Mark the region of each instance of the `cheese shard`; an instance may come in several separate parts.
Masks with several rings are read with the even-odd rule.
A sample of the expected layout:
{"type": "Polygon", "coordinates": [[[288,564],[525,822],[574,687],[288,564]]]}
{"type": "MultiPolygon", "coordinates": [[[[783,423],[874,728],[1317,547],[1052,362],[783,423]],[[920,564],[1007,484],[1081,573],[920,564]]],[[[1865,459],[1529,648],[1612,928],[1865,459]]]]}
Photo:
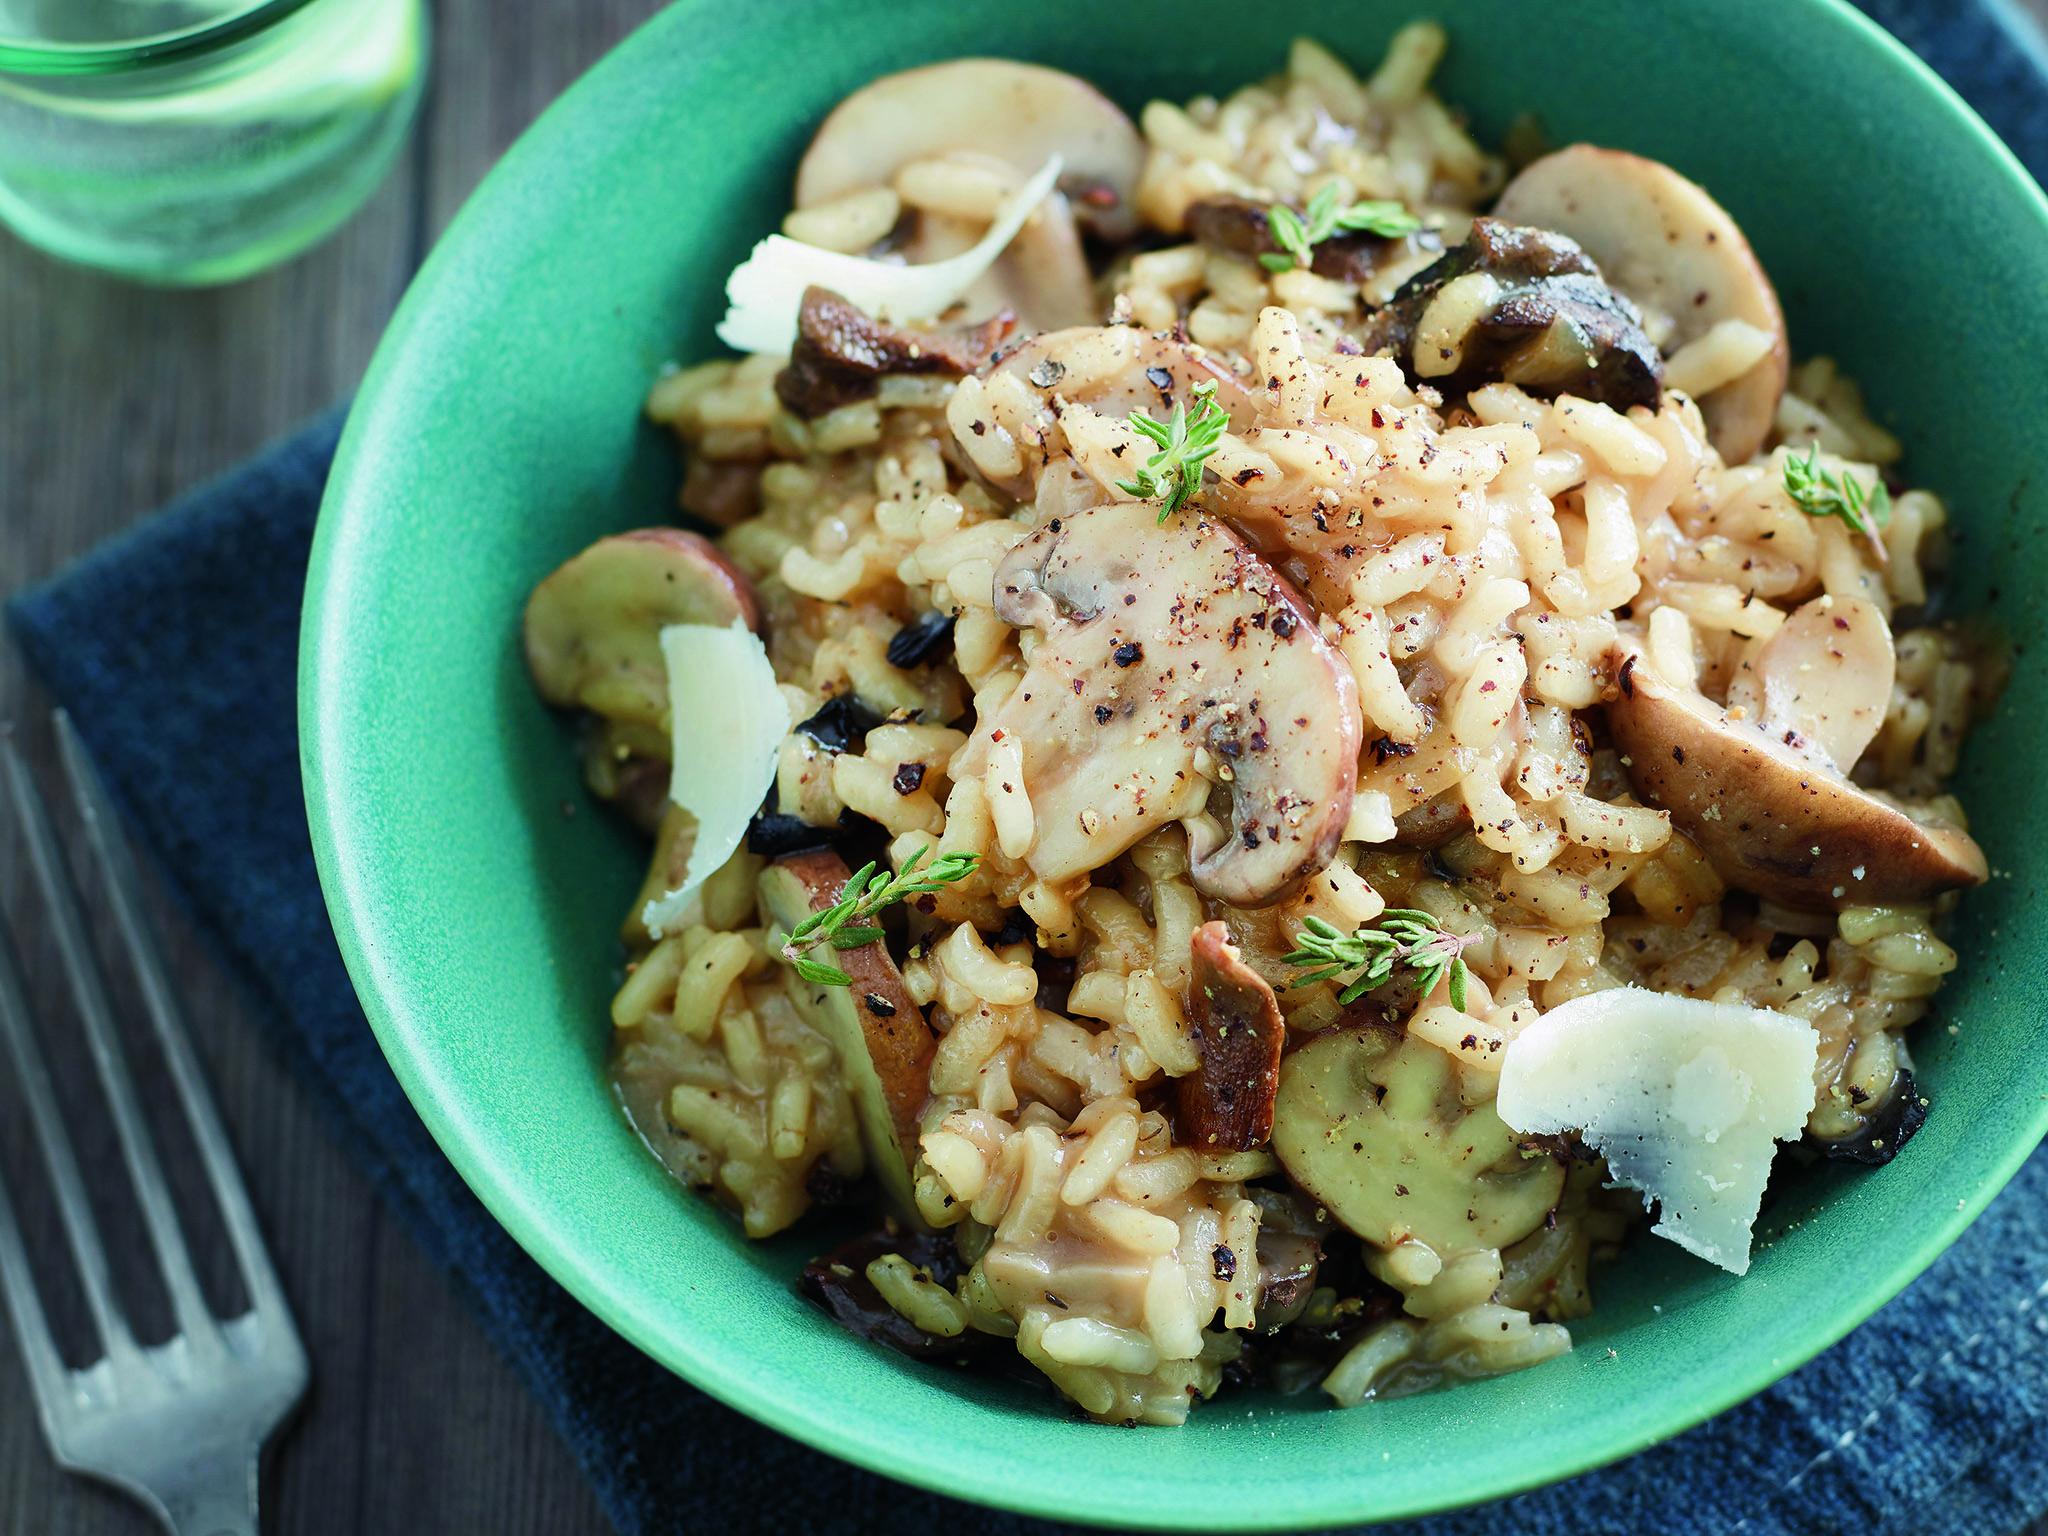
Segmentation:
{"type": "Polygon", "coordinates": [[[659,638],[667,676],[672,749],[671,799],[694,817],[696,824],[684,878],[680,886],[645,905],[642,922],[656,938],[693,920],[696,889],[738,849],[775,776],[778,752],[792,722],[762,640],[740,620],[728,627],[684,624],[664,627],[659,638]]]}
{"type": "Polygon", "coordinates": [[[1751,1237],[1777,1141],[1798,1138],[1814,1103],[1818,1035],[1804,1020],[1774,1011],[1625,987],[1584,995],[1540,1016],[1511,1042],[1504,1056],[1496,1106],[1506,1125],[1528,1134],[1575,1130],[1604,1156],[1617,1184],[1636,1189],[1662,1207],[1654,1232],[1738,1276],[1749,1268],[1751,1237]]]}
{"type": "Polygon", "coordinates": [[[728,312],[717,328],[719,339],[737,351],[761,354],[786,353],[795,341],[803,293],[814,284],[830,289],[876,319],[887,321],[936,320],[988,271],[1054,187],[1062,167],[1061,157],[1052,156],[1000,209],[984,235],[970,250],[937,262],[913,265],[885,262],[822,249],[776,234],[763,239],[727,280],[728,312]]]}

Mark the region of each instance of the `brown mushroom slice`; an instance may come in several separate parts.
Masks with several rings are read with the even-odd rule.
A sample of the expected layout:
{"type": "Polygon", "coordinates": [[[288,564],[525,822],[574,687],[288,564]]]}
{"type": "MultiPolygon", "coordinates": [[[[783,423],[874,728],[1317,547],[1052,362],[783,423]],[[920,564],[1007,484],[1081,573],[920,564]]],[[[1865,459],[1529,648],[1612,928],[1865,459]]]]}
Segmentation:
{"type": "Polygon", "coordinates": [[[1190,836],[1191,875],[1199,891],[1235,906],[1258,906],[1276,900],[1333,855],[1351,807],[1362,728],[1353,676],[1298,595],[1228,527],[1193,515],[1161,528],[1148,504],[1119,503],[1048,521],[1007,556],[995,574],[993,600],[999,618],[1040,632],[1024,679],[1002,704],[983,717],[953,776],[985,775],[995,750],[1015,751],[1033,820],[1023,862],[1048,883],[1072,878],[1109,861],[1163,821],[1191,818],[1212,790],[1198,771],[1198,754],[1206,754],[1215,785],[1228,792],[1230,827],[1224,836],[1190,836]]]}
{"type": "Polygon", "coordinates": [[[1290,1177],[1347,1229],[1382,1251],[1414,1240],[1445,1256],[1471,1247],[1504,1247],[1535,1231],[1559,1201],[1566,1170],[1549,1155],[1526,1155],[1491,1103],[1467,1107],[1460,1096],[1456,1065],[1444,1051],[1392,1029],[1364,1026],[1325,1030],[1294,1050],[1282,1063],[1272,1139],[1274,1150],[1290,1177]]]}
{"type": "Polygon", "coordinates": [[[1569,239],[1550,231],[1484,218],[1475,220],[1466,240],[1402,284],[1387,304],[1373,315],[1362,338],[1369,349],[1393,354],[1414,382],[1460,392],[1498,379],[1545,398],[1567,393],[1622,409],[1656,405],[1662,386],[1662,362],[1632,305],[1609,286],[1586,252],[1569,239]]]}
{"type": "Polygon", "coordinates": [[[1797,750],[1816,752],[1846,774],[1881,728],[1890,702],[1896,663],[1890,628],[1880,608],[1862,597],[1824,595],[1799,607],[1731,681],[1727,694],[1727,705],[1797,750]]]}
{"type": "MultiPolygon", "coordinates": [[[[1065,444],[1059,430],[1059,414],[1066,406],[1080,404],[1104,416],[1123,418],[1140,409],[1165,420],[1176,404],[1190,404],[1196,386],[1213,385],[1215,399],[1231,416],[1231,431],[1250,432],[1256,423],[1255,403],[1243,379],[1199,347],[1169,335],[1125,326],[1078,326],[1034,336],[1001,356],[994,370],[1022,381],[1041,402],[1037,415],[1018,426],[1024,467],[1021,473],[996,479],[997,488],[1020,500],[1032,499],[1044,464],[1065,444]]],[[[961,399],[948,420],[957,436],[979,436],[992,426],[972,395],[961,399]]]]}
{"type": "Polygon", "coordinates": [[[1028,176],[1056,154],[1063,162],[1062,186],[1073,193],[1079,215],[1109,241],[1127,240],[1137,229],[1131,200],[1145,157],[1145,144],[1128,115],[1094,87],[1069,73],[1011,60],[968,58],[920,67],[877,79],[842,101],[822,124],[798,167],[793,204],[802,210],[863,189],[888,185],[901,167],[919,158],[951,154],[986,155],[1028,176]]]}
{"type": "Polygon", "coordinates": [[[1789,357],[1784,319],[1775,290],[1735,221],[1705,190],[1662,163],[1625,152],[1579,143],[1529,164],[1504,190],[1494,210],[1496,217],[1560,232],[1578,242],[1598,264],[1609,282],[1645,309],[1670,318],[1670,335],[1660,338],[1667,356],[1728,320],[1739,321],[1771,337],[1770,349],[1741,376],[1706,393],[1698,402],[1713,443],[1728,463],[1746,462],[1763,446],[1785,387],[1789,357]]]}
{"type": "Polygon", "coordinates": [[[930,374],[963,376],[984,367],[1016,321],[1007,311],[968,328],[923,328],[880,322],[840,295],[815,284],[806,291],[799,313],[798,335],[787,366],[775,378],[775,391],[782,403],[799,416],[812,419],[876,393],[882,376],[893,374],[930,374]]]}
{"type": "MultiPolygon", "coordinates": [[[[815,985],[790,973],[790,994],[802,1016],[833,1045],[858,1116],[871,1167],[899,1219],[918,1225],[910,1171],[926,1102],[936,1040],[887,951],[880,942],[834,953],[831,961],[852,979],[849,987],[815,985]]],[[[757,883],[761,912],[770,925],[770,942],[775,945],[806,917],[835,905],[851,872],[835,852],[821,849],[781,858],[764,869],[757,883]]]]}
{"type": "Polygon", "coordinates": [[[532,591],[524,615],[524,650],[537,691],[551,706],[582,708],[609,719],[657,727],[668,712],[668,687],[659,638],[664,628],[683,623],[727,627],[737,620],[758,631],[761,609],[750,582],[716,547],[699,535],[681,529],[654,528],[602,538],[558,568],[532,591]]]}
{"type": "Polygon", "coordinates": [[[1202,1147],[1248,1150],[1263,1146],[1270,1138],[1286,1028],[1273,988],[1244,962],[1221,920],[1199,926],[1192,939],[1188,1013],[1194,1025],[1199,1067],[1176,1080],[1176,1127],[1180,1140],[1202,1147]]]}
{"type": "Polygon", "coordinates": [[[1730,884],[1788,905],[1815,910],[1922,902],[1943,891],[1982,883],[1989,875],[1984,855],[1964,830],[1942,820],[1917,818],[1878,793],[1860,788],[1816,754],[1800,750],[1752,721],[1735,719],[1695,690],[1671,686],[1653,672],[1641,652],[1629,646],[1620,654],[1616,695],[1606,704],[1607,725],[1638,796],[1666,810],[1730,884]]]}

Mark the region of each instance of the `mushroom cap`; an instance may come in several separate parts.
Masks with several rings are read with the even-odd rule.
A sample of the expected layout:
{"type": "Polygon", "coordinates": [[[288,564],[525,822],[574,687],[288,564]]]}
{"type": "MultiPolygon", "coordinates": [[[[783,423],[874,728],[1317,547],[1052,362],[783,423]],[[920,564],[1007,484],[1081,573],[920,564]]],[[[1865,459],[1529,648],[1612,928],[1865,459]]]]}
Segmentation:
{"type": "Polygon", "coordinates": [[[1307,605],[1239,536],[1218,522],[1188,515],[1162,528],[1147,503],[1118,503],[1047,521],[1006,557],[995,573],[992,599],[999,618],[1041,632],[1022,683],[980,724],[956,767],[955,778],[985,769],[991,744],[1008,737],[1019,743],[1034,831],[1024,860],[1045,881],[1069,879],[1110,860],[1159,823],[1200,814],[1206,787],[1197,771],[1197,751],[1206,751],[1231,802],[1228,836],[1190,839],[1191,875],[1198,890],[1236,906],[1258,906],[1276,899],[1333,855],[1351,808],[1362,729],[1355,684],[1343,658],[1324,640],[1307,605]]]}
{"type": "Polygon", "coordinates": [[[1727,319],[1741,320],[1774,338],[1770,351],[1741,377],[1710,392],[1698,402],[1712,442],[1728,463],[1746,462],[1760,449],[1769,431],[1786,382],[1789,356],[1783,314],[1773,287],[1736,222],[1705,190],[1662,163],[1622,151],[1579,143],[1531,163],[1504,190],[1493,211],[1497,218],[1553,230],[1573,238],[1597,263],[1608,282],[1645,308],[1670,317],[1674,327],[1664,346],[1667,354],[1727,319]]]}
{"type": "Polygon", "coordinates": [[[676,623],[727,627],[737,620],[758,631],[761,609],[750,582],[714,545],[696,533],[674,528],[651,528],[602,538],[569,560],[534,587],[524,614],[524,647],[537,692],[552,706],[584,708],[606,717],[657,726],[668,710],[667,678],[660,645],[661,630],[676,623]]]}
{"type": "Polygon", "coordinates": [[[1820,910],[1920,902],[1946,890],[1982,883],[1989,875],[1983,853],[1965,831],[1949,823],[1915,818],[1880,794],[1858,787],[1829,763],[1748,721],[1737,721],[1698,692],[1669,685],[1651,669],[1640,650],[1626,642],[1618,655],[1617,691],[1606,707],[1608,727],[1638,795],[1669,813],[1730,884],[1794,907],[1820,910]]]}
{"type": "Polygon", "coordinates": [[[801,210],[857,190],[889,184],[902,165],[929,156],[964,153],[991,156],[1028,176],[1056,154],[1063,160],[1063,182],[1076,190],[1082,216],[1110,240],[1124,240],[1136,231],[1131,199],[1145,159],[1145,145],[1130,117],[1092,85],[1066,72],[1012,60],[968,58],[920,67],[879,78],[843,100],[823,122],[797,169],[794,203],[801,210]]]}

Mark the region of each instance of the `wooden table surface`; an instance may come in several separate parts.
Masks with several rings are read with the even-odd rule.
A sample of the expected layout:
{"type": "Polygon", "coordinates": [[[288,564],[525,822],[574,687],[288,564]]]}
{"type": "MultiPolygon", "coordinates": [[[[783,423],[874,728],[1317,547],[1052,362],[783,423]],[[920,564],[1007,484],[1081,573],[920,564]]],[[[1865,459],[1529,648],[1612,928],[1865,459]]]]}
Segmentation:
{"type": "MultiPolygon", "coordinates": [[[[375,198],[333,239],[281,270],[213,292],[153,292],[58,265],[0,233],[0,596],[44,576],[353,390],[414,268],[481,176],[536,114],[662,0],[436,0],[432,85],[414,139],[375,198]]],[[[381,1208],[217,966],[174,911],[161,922],[198,1044],[315,1366],[311,1395],[267,1468],[266,1531],[314,1536],[396,1532],[498,1536],[580,1536],[610,1529],[568,1452],[450,1288],[381,1208]]],[[[133,1536],[156,1528],[134,1505],[51,1465],[11,1339],[0,1340],[0,1531],[10,1536],[133,1536]]],[[[12,829],[0,830],[0,885],[37,997],[62,994],[24,893],[12,829]]],[[[0,1070],[0,1168],[18,1174],[32,1166],[9,1071],[0,1070]]],[[[10,646],[0,649],[0,721],[44,711],[10,646]]],[[[111,1135],[87,1121],[80,1151],[95,1191],[121,1184],[111,1135]]],[[[83,1054],[74,1038],[55,1064],[70,1103],[86,1102],[83,1054]]],[[[32,1250],[61,1251],[51,1214],[33,1203],[24,1214],[32,1250]]],[[[146,1285],[123,1286],[144,1323],[165,1316],[146,1285]]],[[[47,733],[28,730],[32,754],[47,762],[47,733]]],[[[132,1212],[111,1209],[110,1230],[134,1230],[132,1212]]],[[[25,1199],[42,1180],[13,1177],[8,1186],[25,1199]]],[[[59,1331],[82,1339],[82,1319],[64,1317],[59,1331]]]]}
{"type": "MultiPolygon", "coordinates": [[[[662,0],[437,0],[433,85],[413,141],[384,188],[338,236],[279,272],[202,294],[152,292],[59,266],[0,233],[0,595],[43,576],[352,391],[415,266],[483,173],[540,109],[662,0]]],[[[608,1529],[568,1452],[449,1287],[383,1211],[187,925],[155,902],[196,1037],[315,1365],[312,1392],[266,1471],[266,1531],[314,1536],[395,1532],[576,1536],[608,1529]]],[[[0,1344],[0,1531],[15,1536],[128,1536],[155,1528],[132,1504],[55,1469],[46,1455],[12,1343],[0,1344]]],[[[33,996],[57,996],[54,960],[33,919],[11,833],[0,833],[0,896],[20,938],[33,996]]],[[[0,720],[29,720],[44,708],[11,650],[0,646],[0,720]]],[[[80,1151],[96,1193],[121,1186],[111,1134],[84,1116],[80,1151]]],[[[30,1156],[8,1073],[0,1073],[0,1167],[20,1173],[30,1156]]],[[[145,1331],[165,1317],[140,1261],[122,1261],[116,1275],[145,1331]]],[[[67,1103],[88,1103],[82,1050],[59,1048],[55,1065],[67,1103]]],[[[23,1214],[33,1250],[58,1250],[53,1214],[31,1197],[23,1214]]],[[[133,1213],[110,1204],[102,1216],[114,1233],[136,1231],[133,1213]]],[[[75,1305],[57,1319],[67,1341],[86,1336],[75,1305]]],[[[31,757],[48,766],[47,733],[24,730],[31,757]]],[[[219,1264],[204,1278],[219,1295],[232,1284],[219,1264]]],[[[29,1198],[40,1181],[15,1178],[9,1186],[29,1198]]]]}

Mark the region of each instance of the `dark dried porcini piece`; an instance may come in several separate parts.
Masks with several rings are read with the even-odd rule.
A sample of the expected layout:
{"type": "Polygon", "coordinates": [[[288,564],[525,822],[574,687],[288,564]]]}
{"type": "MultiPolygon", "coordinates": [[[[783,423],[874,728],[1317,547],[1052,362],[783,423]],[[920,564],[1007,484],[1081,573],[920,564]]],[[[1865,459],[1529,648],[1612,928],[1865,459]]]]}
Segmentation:
{"type": "Polygon", "coordinates": [[[923,665],[950,650],[956,625],[956,615],[933,610],[925,613],[899,628],[888,643],[885,653],[888,664],[902,671],[923,665]]]}
{"type": "Polygon", "coordinates": [[[1024,681],[977,726],[954,779],[982,773],[997,739],[1019,742],[1035,834],[1024,860],[1041,879],[1059,882],[1098,867],[1163,822],[1186,817],[1189,798],[1210,787],[1229,796],[1229,826],[1196,837],[1189,848],[1193,883],[1205,894],[1241,907],[1269,904],[1332,856],[1352,803],[1363,726],[1350,668],[1321,635],[1302,597],[1230,528],[1198,516],[1161,529],[1149,504],[1127,502],[1098,507],[1042,525],[1005,557],[994,576],[994,609],[1005,622],[1041,632],[1024,681]]]}
{"type": "Polygon", "coordinates": [[[1200,1065],[1195,1072],[1176,1078],[1176,1132],[1181,1141],[1201,1149],[1251,1150],[1269,1141],[1286,1027],[1272,987],[1246,964],[1229,939],[1227,925],[1214,920],[1197,929],[1191,945],[1191,975],[1187,1001],[1200,1065]]]}
{"type": "Polygon", "coordinates": [[[894,1310],[866,1277],[867,1265],[888,1254],[899,1254],[949,1290],[963,1269],[950,1235],[889,1227],[857,1237],[807,1263],[798,1279],[798,1292],[822,1308],[853,1335],[887,1346],[914,1359],[970,1366],[991,1352],[995,1337],[970,1329],[955,1338],[924,1332],[894,1310]]]}
{"type": "Polygon", "coordinates": [[[798,417],[816,418],[851,403],[874,396],[882,376],[896,374],[934,374],[962,377],[984,366],[1016,323],[1008,310],[967,329],[917,328],[879,322],[838,294],[815,285],[805,291],[789,364],[775,378],[776,397],[798,417]]]}
{"type": "Polygon", "coordinates": [[[1413,382],[1453,393],[1501,380],[1544,398],[1567,393],[1622,409],[1637,405],[1655,408],[1661,394],[1662,360],[1633,305],[1609,287],[1590,258],[1573,241],[1552,233],[1481,218],[1465,242],[1413,277],[1369,320],[1365,336],[1369,348],[1393,354],[1413,382]]]}
{"type": "MultiPolygon", "coordinates": [[[[1229,194],[1197,200],[1186,211],[1187,232],[1200,243],[1216,251],[1253,258],[1282,252],[1283,248],[1271,235],[1269,206],[1229,194]]],[[[1364,283],[1394,256],[1417,251],[1441,250],[1441,238],[1433,230],[1391,237],[1347,229],[1315,244],[1311,271],[1320,276],[1342,282],[1364,283]]]]}
{"type": "Polygon", "coordinates": [[[1825,1157],[1872,1167],[1887,1165],[1927,1120],[1928,1103],[1910,1070],[1902,1068],[1896,1076],[1891,1091],[1877,1111],[1865,1118],[1853,1134],[1836,1140],[1807,1135],[1807,1142],[1825,1157]]]}
{"type": "Polygon", "coordinates": [[[763,813],[755,816],[749,824],[746,837],[746,847],[751,853],[770,858],[834,846],[846,835],[843,828],[816,826],[796,816],[778,813],[763,813]]]}
{"type": "Polygon", "coordinates": [[[796,725],[795,730],[809,737],[826,750],[837,752],[859,751],[867,733],[882,722],[882,718],[862,704],[854,694],[833,695],[811,716],[796,725]]]}

